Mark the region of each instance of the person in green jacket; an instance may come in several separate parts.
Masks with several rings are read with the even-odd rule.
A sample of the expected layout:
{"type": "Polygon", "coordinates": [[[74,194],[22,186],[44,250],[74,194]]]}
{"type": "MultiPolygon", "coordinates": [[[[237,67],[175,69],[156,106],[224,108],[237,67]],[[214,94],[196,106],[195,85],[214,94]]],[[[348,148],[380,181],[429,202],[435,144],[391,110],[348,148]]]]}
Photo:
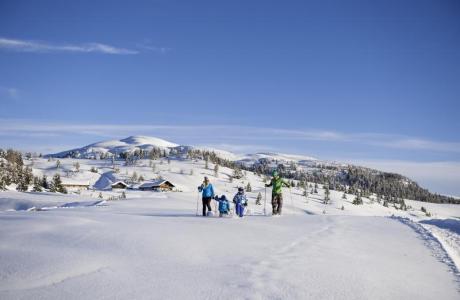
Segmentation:
{"type": "Polygon", "coordinates": [[[281,215],[283,202],[282,191],[282,186],[290,187],[289,183],[285,182],[279,175],[277,171],[273,171],[273,178],[272,178],[270,183],[265,185],[267,187],[273,186],[272,191],[272,207],[273,211],[272,214],[275,215],[281,215]]]}

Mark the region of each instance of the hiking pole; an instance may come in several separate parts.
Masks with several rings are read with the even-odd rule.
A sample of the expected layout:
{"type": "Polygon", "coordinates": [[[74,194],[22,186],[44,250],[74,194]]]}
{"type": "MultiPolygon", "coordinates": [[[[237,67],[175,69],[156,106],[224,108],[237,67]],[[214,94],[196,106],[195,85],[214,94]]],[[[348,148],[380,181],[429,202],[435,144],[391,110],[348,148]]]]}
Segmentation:
{"type": "Polygon", "coordinates": [[[267,193],[266,192],[267,188],[265,186],[265,190],[264,205],[264,214],[266,217],[266,203],[267,193]]]}
{"type": "Polygon", "coordinates": [[[198,216],[199,206],[200,191],[199,193],[198,191],[197,195],[196,210],[196,216],[198,216]]]}

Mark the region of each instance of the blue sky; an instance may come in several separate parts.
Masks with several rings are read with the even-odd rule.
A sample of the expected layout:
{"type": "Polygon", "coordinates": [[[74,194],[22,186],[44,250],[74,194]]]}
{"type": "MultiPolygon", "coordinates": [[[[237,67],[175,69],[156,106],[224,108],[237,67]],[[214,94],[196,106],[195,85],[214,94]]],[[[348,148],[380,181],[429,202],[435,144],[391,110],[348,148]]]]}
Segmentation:
{"type": "Polygon", "coordinates": [[[409,175],[435,191],[460,195],[460,6],[458,1],[124,1],[3,1],[0,6],[0,146],[47,152],[83,145],[102,139],[139,134],[159,136],[179,143],[217,146],[238,152],[273,151],[308,154],[320,158],[356,162],[409,175]]]}

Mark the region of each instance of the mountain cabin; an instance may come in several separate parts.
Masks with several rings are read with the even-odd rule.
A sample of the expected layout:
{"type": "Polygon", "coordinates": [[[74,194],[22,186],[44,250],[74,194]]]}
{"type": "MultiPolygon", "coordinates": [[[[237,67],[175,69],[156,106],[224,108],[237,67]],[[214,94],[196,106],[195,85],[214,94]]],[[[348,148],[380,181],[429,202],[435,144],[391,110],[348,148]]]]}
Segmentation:
{"type": "Polygon", "coordinates": [[[172,191],[175,186],[170,182],[166,180],[155,180],[157,181],[146,182],[142,184],[139,186],[139,190],[146,191],[159,191],[157,192],[166,191],[172,191]]]}
{"type": "Polygon", "coordinates": [[[111,183],[111,188],[114,189],[126,189],[128,188],[128,184],[124,183],[126,182],[120,181],[118,181],[116,182],[112,184],[111,183]]]}

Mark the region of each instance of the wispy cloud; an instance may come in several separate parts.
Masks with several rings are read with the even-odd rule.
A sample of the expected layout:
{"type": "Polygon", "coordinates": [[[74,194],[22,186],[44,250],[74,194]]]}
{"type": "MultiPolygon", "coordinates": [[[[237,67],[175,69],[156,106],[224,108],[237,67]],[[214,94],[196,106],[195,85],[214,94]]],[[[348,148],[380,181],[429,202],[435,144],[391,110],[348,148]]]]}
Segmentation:
{"type": "Polygon", "coordinates": [[[382,148],[455,153],[460,153],[460,142],[438,141],[408,136],[373,133],[348,133],[336,131],[318,130],[296,130],[272,128],[264,128],[241,126],[212,124],[202,125],[155,125],[133,124],[128,125],[112,124],[79,124],[38,122],[29,120],[7,119],[0,119],[0,135],[7,136],[23,134],[31,135],[36,134],[44,134],[65,135],[69,134],[88,135],[104,138],[109,137],[119,137],[136,134],[155,135],[161,135],[168,134],[165,138],[178,139],[174,142],[181,142],[181,139],[190,140],[199,140],[203,144],[223,144],[229,150],[231,145],[250,145],[250,149],[257,150],[257,145],[260,145],[260,150],[266,150],[267,145],[274,146],[283,142],[296,141],[306,141],[332,143],[353,143],[382,148]],[[218,140],[207,140],[207,137],[218,137],[218,140]]]}
{"type": "Polygon", "coordinates": [[[136,46],[136,48],[149,52],[157,52],[163,54],[164,54],[170,51],[172,49],[167,47],[162,47],[154,44],[151,39],[145,38],[141,43],[137,43],[136,46]]]}
{"type": "Polygon", "coordinates": [[[120,48],[98,42],[79,44],[56,44],[40,41],[22,40],[16,39],[0,38],[0,49],[19,52],[47,53],[56,52],[79,53],[94,53],[126,55],[139,53],[139,51],[130,49],[120,48]]]}

